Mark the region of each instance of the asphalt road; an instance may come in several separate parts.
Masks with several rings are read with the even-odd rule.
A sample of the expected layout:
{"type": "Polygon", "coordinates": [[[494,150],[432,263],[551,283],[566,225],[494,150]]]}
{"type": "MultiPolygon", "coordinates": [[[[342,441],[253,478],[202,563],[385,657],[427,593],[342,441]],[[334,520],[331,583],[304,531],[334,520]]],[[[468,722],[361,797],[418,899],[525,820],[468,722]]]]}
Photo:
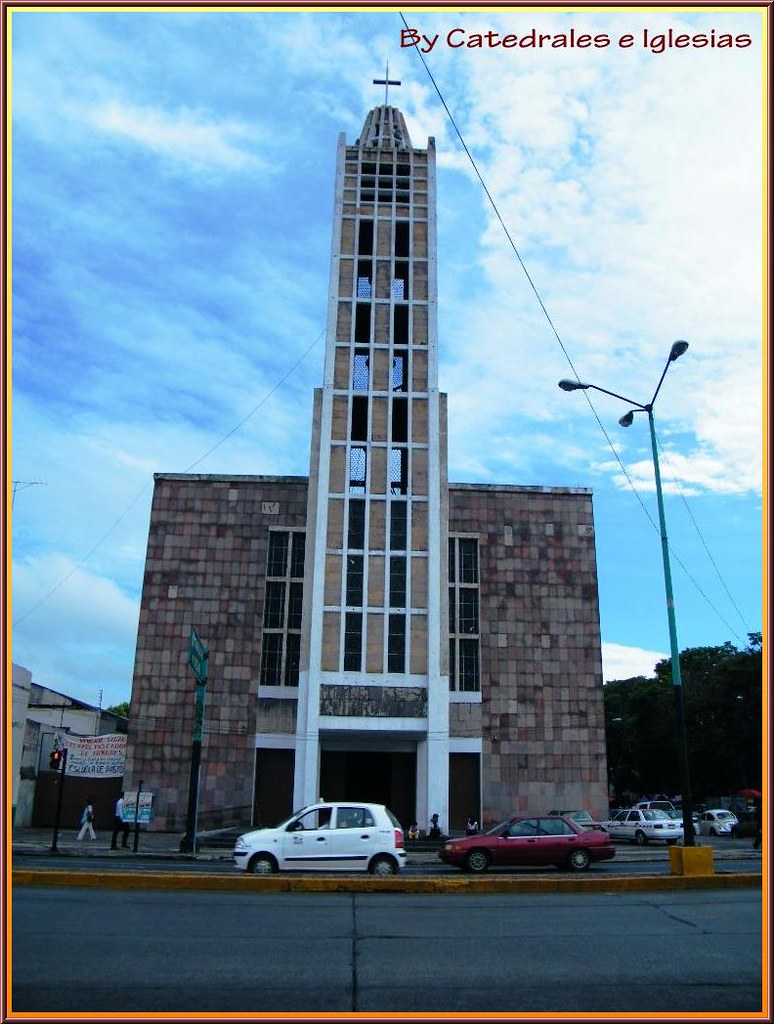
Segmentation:
{"type": "Polygon", "coordinates": [[[702,890],[667,893],[416,895],[399,894],[221,893],[18,887],[13,890],[12,1010],[22,1012],[218,1011],[361,1012],[477,1011],[534,1012],[760,1012],[762,996],[761,892],[752,890],[702,890]]]}
{"type": "MultiPolygon", "coordinates": [[[[17,855],[13,857],[13,868],[40,868],[103,873],[132,871],[141,873],[154,872],[236,874],[231,859],[174,861],[149,858],[133,859],[92,856],[86,858],[39,855],[17,855]]],[[[670,865],[666,855],[660,858],[629,860],[615,860],[591,865],[585,875],[616,877],[647,874],[670,874],[670,865]]],[[[409,864],[402,870],[406,876],[443,877],[460,875],[460,869],[445,865],[438,861],[429,861],[424,863],[409,864]]],[[[723,860],[715,864],[715,873],[761,873],[761,860],[723,860]]],[[[550,865],[543,867],[490,869],[487,874],[522,874],[528,876],[557,876],[557,869],[550,865]]],[[[312,875],[316,872],[293,872],[297,874],[312,875]]]]}

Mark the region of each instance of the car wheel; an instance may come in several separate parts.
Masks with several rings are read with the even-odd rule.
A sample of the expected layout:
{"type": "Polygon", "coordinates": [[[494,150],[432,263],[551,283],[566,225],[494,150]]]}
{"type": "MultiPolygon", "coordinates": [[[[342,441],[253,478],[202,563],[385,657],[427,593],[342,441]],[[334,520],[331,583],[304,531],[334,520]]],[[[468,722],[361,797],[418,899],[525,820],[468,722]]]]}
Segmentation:
{"type": "Polygon", "coordinates": [[[468,853],[465,860],[465,864],[468,871],[475,873],[484,873],[488,868],[490,863],[490,859],[487,853],[481,849],[474,849],[468,853]]]}
{"type": "Polygon", "coordinates": [[[572,851],[567,861],[567,867],[572,871],[582,871],[588,869],[590,862],[590,856],[587,850],[583,848],[579,848],[572,851]]]}
{"type": "Polygon", "coordinates": [[[638,845],[646,845],[648,842],[648,838],[646,834],[641,830],[637,830],[635,834],[635,843],[638,845]]]}
{"type": "Polygon", "coordinates": [[[397,873],[397,865],[393,859],[387,856],[382,855],[374,858],[369,865],[369,872],[373,875],[382,876],[393,875],[397,873]]]}
{"type": "Polygon", "coordinates": [[[717,836],[717,833],[714,827],[709,828],[709,834],[712,838],[713,837],[717,836]]]}
{"type": "Polygon", "coordinates": [[[678,839],[674,838],[672,839],[668,839],[665,844],[671,846],[677,844],[678,840],[678,839]]]}
{"type": "Polygon", "coordinates": [[[265,854],[257,854],[250,860],[249,867],[250,872],[260,875],[266,875],[274,873],[279,869],[276,861],[271,855],[265,854]]]}

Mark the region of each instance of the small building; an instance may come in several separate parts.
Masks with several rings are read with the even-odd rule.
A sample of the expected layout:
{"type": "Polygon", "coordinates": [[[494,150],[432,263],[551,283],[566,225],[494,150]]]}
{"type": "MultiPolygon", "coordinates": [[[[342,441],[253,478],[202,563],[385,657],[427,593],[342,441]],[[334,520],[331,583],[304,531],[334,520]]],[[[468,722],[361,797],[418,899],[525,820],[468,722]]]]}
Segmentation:
{"type": "MultiPolygon", "coordinates": [[[[13,824],[22,827],[45,827],[53,825],[59,773],[50,770],[50,755],[56,743],[67,746],[67,737],[97,736],[128,732],[128,719],[58,692],[33,681],[32,673],[20,665],[12,664],[12,718],[13,824]]],[[[63,799],[63,821],[73,824],[87,795],[95,796],[96,826],[106,828],[112,825],[113,806],[122,788],[122,778],[96,779],[68,778],[63,799]]]]}

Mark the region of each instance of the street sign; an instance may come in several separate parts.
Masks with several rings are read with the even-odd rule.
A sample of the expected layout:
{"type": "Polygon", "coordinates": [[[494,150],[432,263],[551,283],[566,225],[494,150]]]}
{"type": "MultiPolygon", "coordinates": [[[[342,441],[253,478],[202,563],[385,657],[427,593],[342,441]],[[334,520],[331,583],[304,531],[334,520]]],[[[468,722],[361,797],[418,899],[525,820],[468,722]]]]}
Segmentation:
{"type": "Polygon", "coordinates": [[[206,683],[207,677],[207,662],[210,652],[198,635],[195,629],[192,626],[190,634],[189,641],[188,662],[195,676],[200,684],[206,683]]]}

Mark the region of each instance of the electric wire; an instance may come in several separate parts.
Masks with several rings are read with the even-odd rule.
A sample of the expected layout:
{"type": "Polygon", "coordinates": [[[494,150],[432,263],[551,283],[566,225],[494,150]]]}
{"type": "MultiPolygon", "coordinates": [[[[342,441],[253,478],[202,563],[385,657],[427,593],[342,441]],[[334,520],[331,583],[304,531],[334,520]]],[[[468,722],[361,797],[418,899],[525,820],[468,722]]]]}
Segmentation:
{"type": "MultiPolygon", "coordinates": [[[[462,147],[516,258],[563,354],[577,381],[581,381],[568,350],[557,329],[542,297],[518,249],[491,193],[444,97],[421,51],[415,47],[415,51],[429,79],[433,86],[462,147]]],[[[660,527],[651,515],[630,476],[588,393],[584,388],[583,394],[592,413],[634,495],[657,534],[661,536],[660,527]]],[[[698,592],[728,629],[740,640],[739,634],[729,624],[700,586],[668,541],[670,551],[681,568],[698,592]]],[[[398,12],[405,28],[409,26],[402,12],[398,12]]],[[[724,589],[729,590],[723,583],[724,589]]]]}
{"type": "MultiPolygon", "coordinates": [[[[149,480],[120,514],[109,528],[95,543],[76,565],[56,584],[34,604],[16,619],[12,621],[12,626],[18,626],[46,602],[77,572],[84,566],[104,542],[108,539],[137,503],[146,493],[151,485],[149,480]]],[[[315,339],[277,382],[245,416],[202,455],[187,467],[183,472],[188,474],[228,440],[250,420],[290,377],[314,348],[318,345],[320,340],[325,334],[325,327],[315,339]]]]}

